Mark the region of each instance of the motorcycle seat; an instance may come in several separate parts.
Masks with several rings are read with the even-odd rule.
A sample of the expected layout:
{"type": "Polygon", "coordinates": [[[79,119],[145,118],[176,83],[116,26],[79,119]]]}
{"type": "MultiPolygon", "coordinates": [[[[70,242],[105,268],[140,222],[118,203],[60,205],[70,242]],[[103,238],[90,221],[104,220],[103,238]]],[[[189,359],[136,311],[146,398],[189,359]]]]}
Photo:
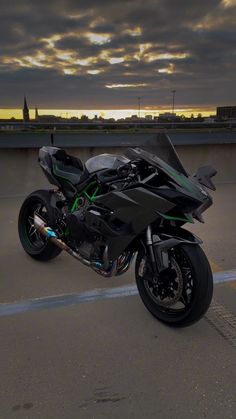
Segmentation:
{"type": "Polygon", "coordinates": [[[66,179],[74,185],[78,184],[85,179],[88,175],[85,167],[80,159],[70,155],[65,152],[65,150],[59,149],[53,156],[53,171],[54,175],[60,178],[66,179]]]}
{"type": "Polygon", "coordinates": [[[65,181],[69,182],[74,185],[77,185],[88,177],[88,172],[82,161],[78,158],[68,155],[65,150],[55,147],[48,146],[44,146],[40,151],[39,155],[39,159],[42,163],[42,165],[45,160],[45,163],[50,166],[50,170],[54,177],[61,183],[65,181]]]}

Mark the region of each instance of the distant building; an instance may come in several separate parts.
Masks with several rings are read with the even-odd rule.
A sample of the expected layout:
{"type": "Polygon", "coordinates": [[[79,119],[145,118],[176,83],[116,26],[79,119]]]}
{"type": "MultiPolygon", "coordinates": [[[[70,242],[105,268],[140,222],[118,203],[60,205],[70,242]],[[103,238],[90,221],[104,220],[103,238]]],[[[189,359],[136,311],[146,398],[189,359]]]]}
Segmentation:
{"type": "Polygon", "coordinates": [[[80,119],[82,122],[85,122],[89,120],[88,116],[86,115],[82,115],[80,119]]]}
{"type": "Polygon", "coordinates": [[[23,116],[23,121],[25,122],[29,122],[30,118],[29,120],[29,111],[25,95],[24,97],[24,101],[23,116]]]}
{"type": "Polygon", "coordinates": [[[223,107],[217,107],[217,119],[224,120],[232,119],[236,119],[236,106],[225,106],[223,107]]]}
{"type": "Polygon", "coordinates": [[[136,115],[131,115],[130,117],[126,117],[125,120],[126,121],[135,121],[135,122],[139,120],[138,116],[136,115]]]}
{"type": "Polygon", "coordinates": [[[158,120],[160,121],[158,122],[175,122],[180,121],[180,117],[178,116],[174,113],[168,112],[166,112],[162,114],[159,114],[158,120]]]}
{"type": "Polygon", "coordinates": [[[61,122],[62,120],[62,118],[54,115],[38,115],[37,121],[38,120],[39,122],[43,122],[45,123],[50,122],[48,123],[53,122],[61,122]]]}

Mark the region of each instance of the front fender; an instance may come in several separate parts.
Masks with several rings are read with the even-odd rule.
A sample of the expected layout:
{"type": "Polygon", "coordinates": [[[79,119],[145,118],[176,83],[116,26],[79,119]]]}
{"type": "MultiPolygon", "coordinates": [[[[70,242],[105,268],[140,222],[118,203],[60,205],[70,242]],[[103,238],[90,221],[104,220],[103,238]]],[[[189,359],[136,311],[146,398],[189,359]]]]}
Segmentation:
{"type": "MultiPolygon", "coordinates": [[[[173,227],[169,227],[164,229],[160,229],[160,230],[156,232],[157,236],[158,236],[163,240],[167,238],[177,238],[181,240],[181,241],[192,242],[192,244],[202,244],[203,242],[199,237],[184,228],[178,227],[173,227]]],[[[154,235],[155,237],[155,232],[154,235]]]]}
{"type": "Polygon", "coordinates": [[[159,271],[169,268],[169,259],[168,250],[180,244],[189,244],[194,245],[201,244],[202,240],[192,233],[187,230],[180,228],[172,228],[166,230],[153,235],[153,247],[157,265],[159,271]]]}

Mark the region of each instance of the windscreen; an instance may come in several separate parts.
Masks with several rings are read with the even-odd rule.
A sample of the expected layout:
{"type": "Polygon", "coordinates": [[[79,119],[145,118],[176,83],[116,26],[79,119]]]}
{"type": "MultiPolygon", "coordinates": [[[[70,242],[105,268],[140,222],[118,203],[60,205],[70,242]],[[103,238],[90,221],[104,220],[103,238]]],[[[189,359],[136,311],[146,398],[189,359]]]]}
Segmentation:
{"type": "Polygon", "coordinates": [[[164,134],[158,134],[155,139],[150,140],[145,142],[144,144],[140,146],[140,148],[151,153],[155,155],[179,172],[184,174],[184,175],[188,176],[188,175],[182,164],[178,155],[168,135],[164,134]]]}
{"type": "Polygon", "coordinates": [[[94,157],[92,157],[86,161],[85,165],[88,172],[92,173],[99,170],[104,169],[116,169],[120,166],[129,162],[129,160],[123,156],[122,155],[110,154],[101,154],[94,157]]]}

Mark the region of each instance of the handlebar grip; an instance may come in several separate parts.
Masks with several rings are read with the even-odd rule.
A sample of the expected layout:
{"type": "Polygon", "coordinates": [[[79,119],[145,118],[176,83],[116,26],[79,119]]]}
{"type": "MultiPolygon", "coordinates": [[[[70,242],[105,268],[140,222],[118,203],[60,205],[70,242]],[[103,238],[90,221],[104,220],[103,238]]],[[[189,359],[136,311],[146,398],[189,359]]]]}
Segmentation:
{"type": "Polygon", "coordinates": [[[125,177],[129,174],[131,169],[130,164],[125,164],[117,168],[117,171],[118,175],[122,176],[120,177],[125,177]]]}

